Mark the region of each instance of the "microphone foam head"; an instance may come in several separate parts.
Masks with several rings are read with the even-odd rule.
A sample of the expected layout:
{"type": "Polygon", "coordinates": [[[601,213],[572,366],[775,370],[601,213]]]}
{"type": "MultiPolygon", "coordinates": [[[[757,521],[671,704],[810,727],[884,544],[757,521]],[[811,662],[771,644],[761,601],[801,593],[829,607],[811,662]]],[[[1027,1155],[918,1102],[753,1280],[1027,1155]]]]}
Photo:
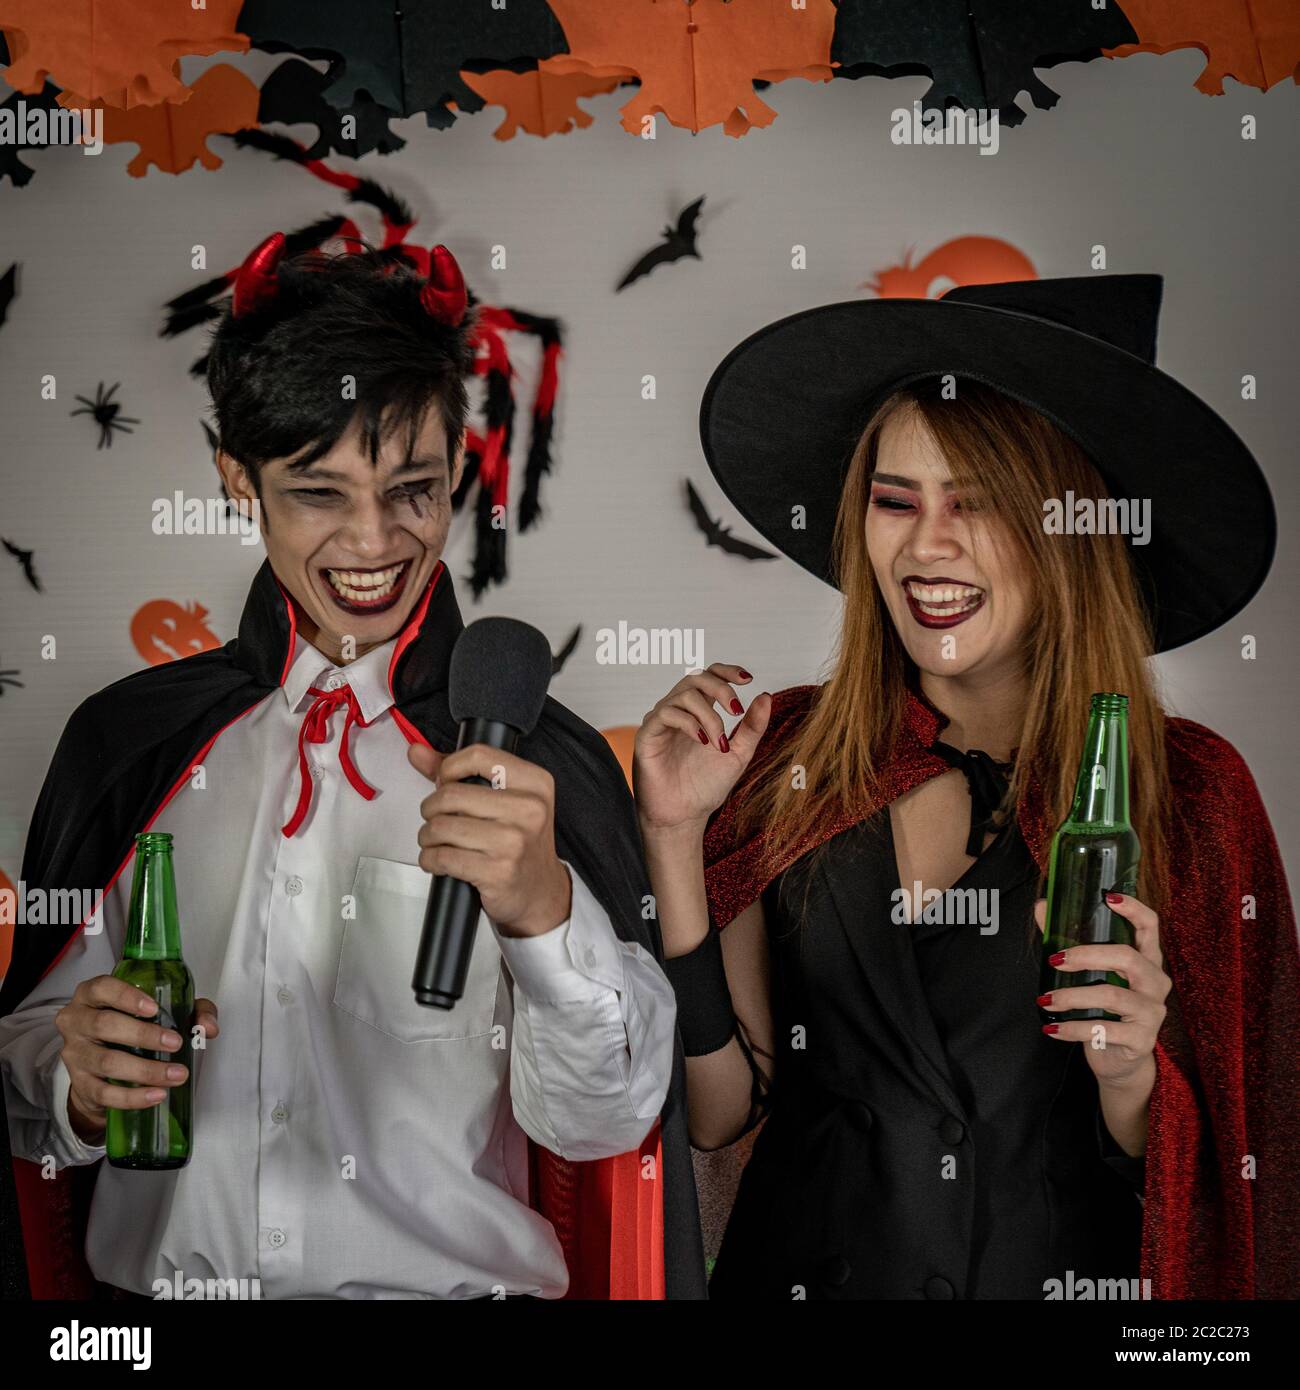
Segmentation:
{"type": "Polygon", "coordinates": [[[515,619],[495,616],[479,619],[465,628],[458,639],[452,654],[449,673],[449,702],[451,715],[458,723],[475,717],[501,721],[527,736],[532,730],[541,714],[552,673],[552,655],[548,640],[538,629],[515,619]]]}

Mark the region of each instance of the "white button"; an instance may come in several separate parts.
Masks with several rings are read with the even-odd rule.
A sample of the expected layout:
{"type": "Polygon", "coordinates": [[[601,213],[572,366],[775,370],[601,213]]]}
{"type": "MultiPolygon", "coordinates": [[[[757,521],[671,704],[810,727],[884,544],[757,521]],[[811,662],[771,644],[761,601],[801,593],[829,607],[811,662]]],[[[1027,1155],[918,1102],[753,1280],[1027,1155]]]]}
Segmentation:
{"type": "Polygon", "coordinates": [[[295,875],[287,879],[285,885],[285,890],[288,895],[292,897],[298,895],[302,892],[304,884],[302,879],[295,875]]]}
{"type": "Polygon", "coordinates": [[[287,1110],[282,1104],[278,1104],[271,1112],[271,1117],[274,1123],[281,1124],[287,1120],[288,1116],[287,1110]]]}
{"type": "Polygon", "coordinates": [[[286,1005],[292,1002],[293,996],[292,991],[287,987],[281,986],[277,992],[277,999],[282,1005],[286,1005]]]}
{"type": "Polygon", "coordinates": [[[343,679],[337,675],[330,675],[325,682],[325,688],[331,691],[339,689],[344,683],[343,679]]]}
{"type": "Polygon", "coordinates": [[[584,957],[585,963],[589,966],[595,966],[597,959],[596,952],[590,946],[586,951],[584,957]]]}
{"type": "Polygon", "coordinates": [[[309,762],[309,773],[312,779],[316,781],[320,781],[324,774],[323,768],[315,762],[309,762]]]}
{"type": "Polygon", "coordinates": [[[270,1231],[268,1235],[268,1242],[274,1248],[280,1248],[285,1244],[287,1237],[285,1232],[281,1228],[277,1228],[270,1231]]]}

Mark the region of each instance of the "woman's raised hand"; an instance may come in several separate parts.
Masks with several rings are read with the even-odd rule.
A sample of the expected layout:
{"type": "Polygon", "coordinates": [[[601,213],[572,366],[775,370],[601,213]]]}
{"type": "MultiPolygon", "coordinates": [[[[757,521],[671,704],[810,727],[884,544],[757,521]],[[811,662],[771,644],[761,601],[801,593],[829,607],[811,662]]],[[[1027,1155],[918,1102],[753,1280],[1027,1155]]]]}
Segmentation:
{"type": "Polygon", "coordinates": [[[643,832],[656,833],[686,829],[702,829],[710,814],[721,805],[749,763],[769,720],[772,696],[761,692],[745,712],[733,684],[748,684],[753,678],[742,667],[716,662],[703,671],[686,675],[646,714],[635,738],[633,778],[635,798],[643,832]],[[727,736],[719,708],[744,717],[727,736]]]}

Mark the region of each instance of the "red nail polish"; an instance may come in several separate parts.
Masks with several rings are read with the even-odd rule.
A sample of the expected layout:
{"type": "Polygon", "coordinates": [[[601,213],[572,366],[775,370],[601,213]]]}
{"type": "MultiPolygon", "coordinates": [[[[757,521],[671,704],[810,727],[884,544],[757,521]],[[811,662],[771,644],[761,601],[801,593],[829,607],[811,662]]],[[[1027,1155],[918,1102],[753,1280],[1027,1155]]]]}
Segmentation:
{"type": "Polygon", "coordinates": [[[1106,892],[1105,899],[1108,903],[1117,904],[1123,901],[1124,894],[1112,892],[1106,892]]]}
{"type": "Polygon", "coordinates": [[[697,730],[700,741],[707,746],[709,741],[702,728],[697,730]]]}
{"type": "Polygon", "coordinates": [[[1052,1000],[1052,993],[1047,993],[1039,996],[1036,1000],[1036,1004],[1043,1007],[1050,1005],[1052,1000]]]}
{"type": "Polygon", "coordinates": [[[741,679],[747,681],[753,679],[750,673],[742,668],[738,668],[741,679]]]}
{"type": "Polygon", "coordinates": [[[1043,1025],[1042,1030],[1044,1034],[1052,1035],[1059,1032],[1060,1025],[1055,1023],[1043,1025]]]}
{"type": "Polygon", "coordinates": [[[720,735],[719,740],[719,749],[725,753],[729,751],[729,743],[725,735],[720,735]]]}
{"type": "Polygon", "coordinates": [[[733,698],[730,703],[730,708],[733,713],[739,715],[743,714],[743,707],[738,699],[733,698]]]}
{"type": "Polygon", "coordinates": [[[1059,951],[1049,956],[1049,964],[1053,966],[1059,966],[1064,963],[1065,955],[1065,951],[1059,951]]]}

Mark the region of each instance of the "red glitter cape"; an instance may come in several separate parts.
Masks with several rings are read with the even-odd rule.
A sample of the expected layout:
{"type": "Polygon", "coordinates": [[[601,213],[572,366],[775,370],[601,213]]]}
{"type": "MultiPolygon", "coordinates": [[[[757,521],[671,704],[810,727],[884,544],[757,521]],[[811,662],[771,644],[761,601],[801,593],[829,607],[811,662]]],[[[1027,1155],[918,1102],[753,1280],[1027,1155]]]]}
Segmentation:
{"type": "MultiPolygon", "coordinates": [[[[1155,1050],[1157,1077],[1150,1103],[1141,1265],[1154,1297],[1164,1299],[1300,1299],[1300,958],[1294,913],[1275,838],[1257,786],[1244,760],[1228,741],[1196,722],[1166,716],[1165,735],[1174,803],[1169,832],[1170,898],[1159,927],[1165,969],[1174,984],[1155,1050]],[[1243,903],[1253,899],[1256,916],[1243,921],[1243,903]]],[[[762,862],[766,834],[739,841],[735,816],[751,783],[748,773],[710,822],[705,839],[706,886],[712,920],[726,925],[789,863],[877,809],[859,805],[819,824],[809,838],[766,867],[762,862]]],[[[903,734],[882,771],[884,805],[951,767],[930,749],[947,720],[910,687],[903,734]]],[[[820,687],[802,686],[777,693],[757,758],[792,742],[820,687]]],[[[1016,814],[1026,845],[1044,872],[1054,827],[1044,810],[1041,788],[1031,775],[1016,814]]]]}

